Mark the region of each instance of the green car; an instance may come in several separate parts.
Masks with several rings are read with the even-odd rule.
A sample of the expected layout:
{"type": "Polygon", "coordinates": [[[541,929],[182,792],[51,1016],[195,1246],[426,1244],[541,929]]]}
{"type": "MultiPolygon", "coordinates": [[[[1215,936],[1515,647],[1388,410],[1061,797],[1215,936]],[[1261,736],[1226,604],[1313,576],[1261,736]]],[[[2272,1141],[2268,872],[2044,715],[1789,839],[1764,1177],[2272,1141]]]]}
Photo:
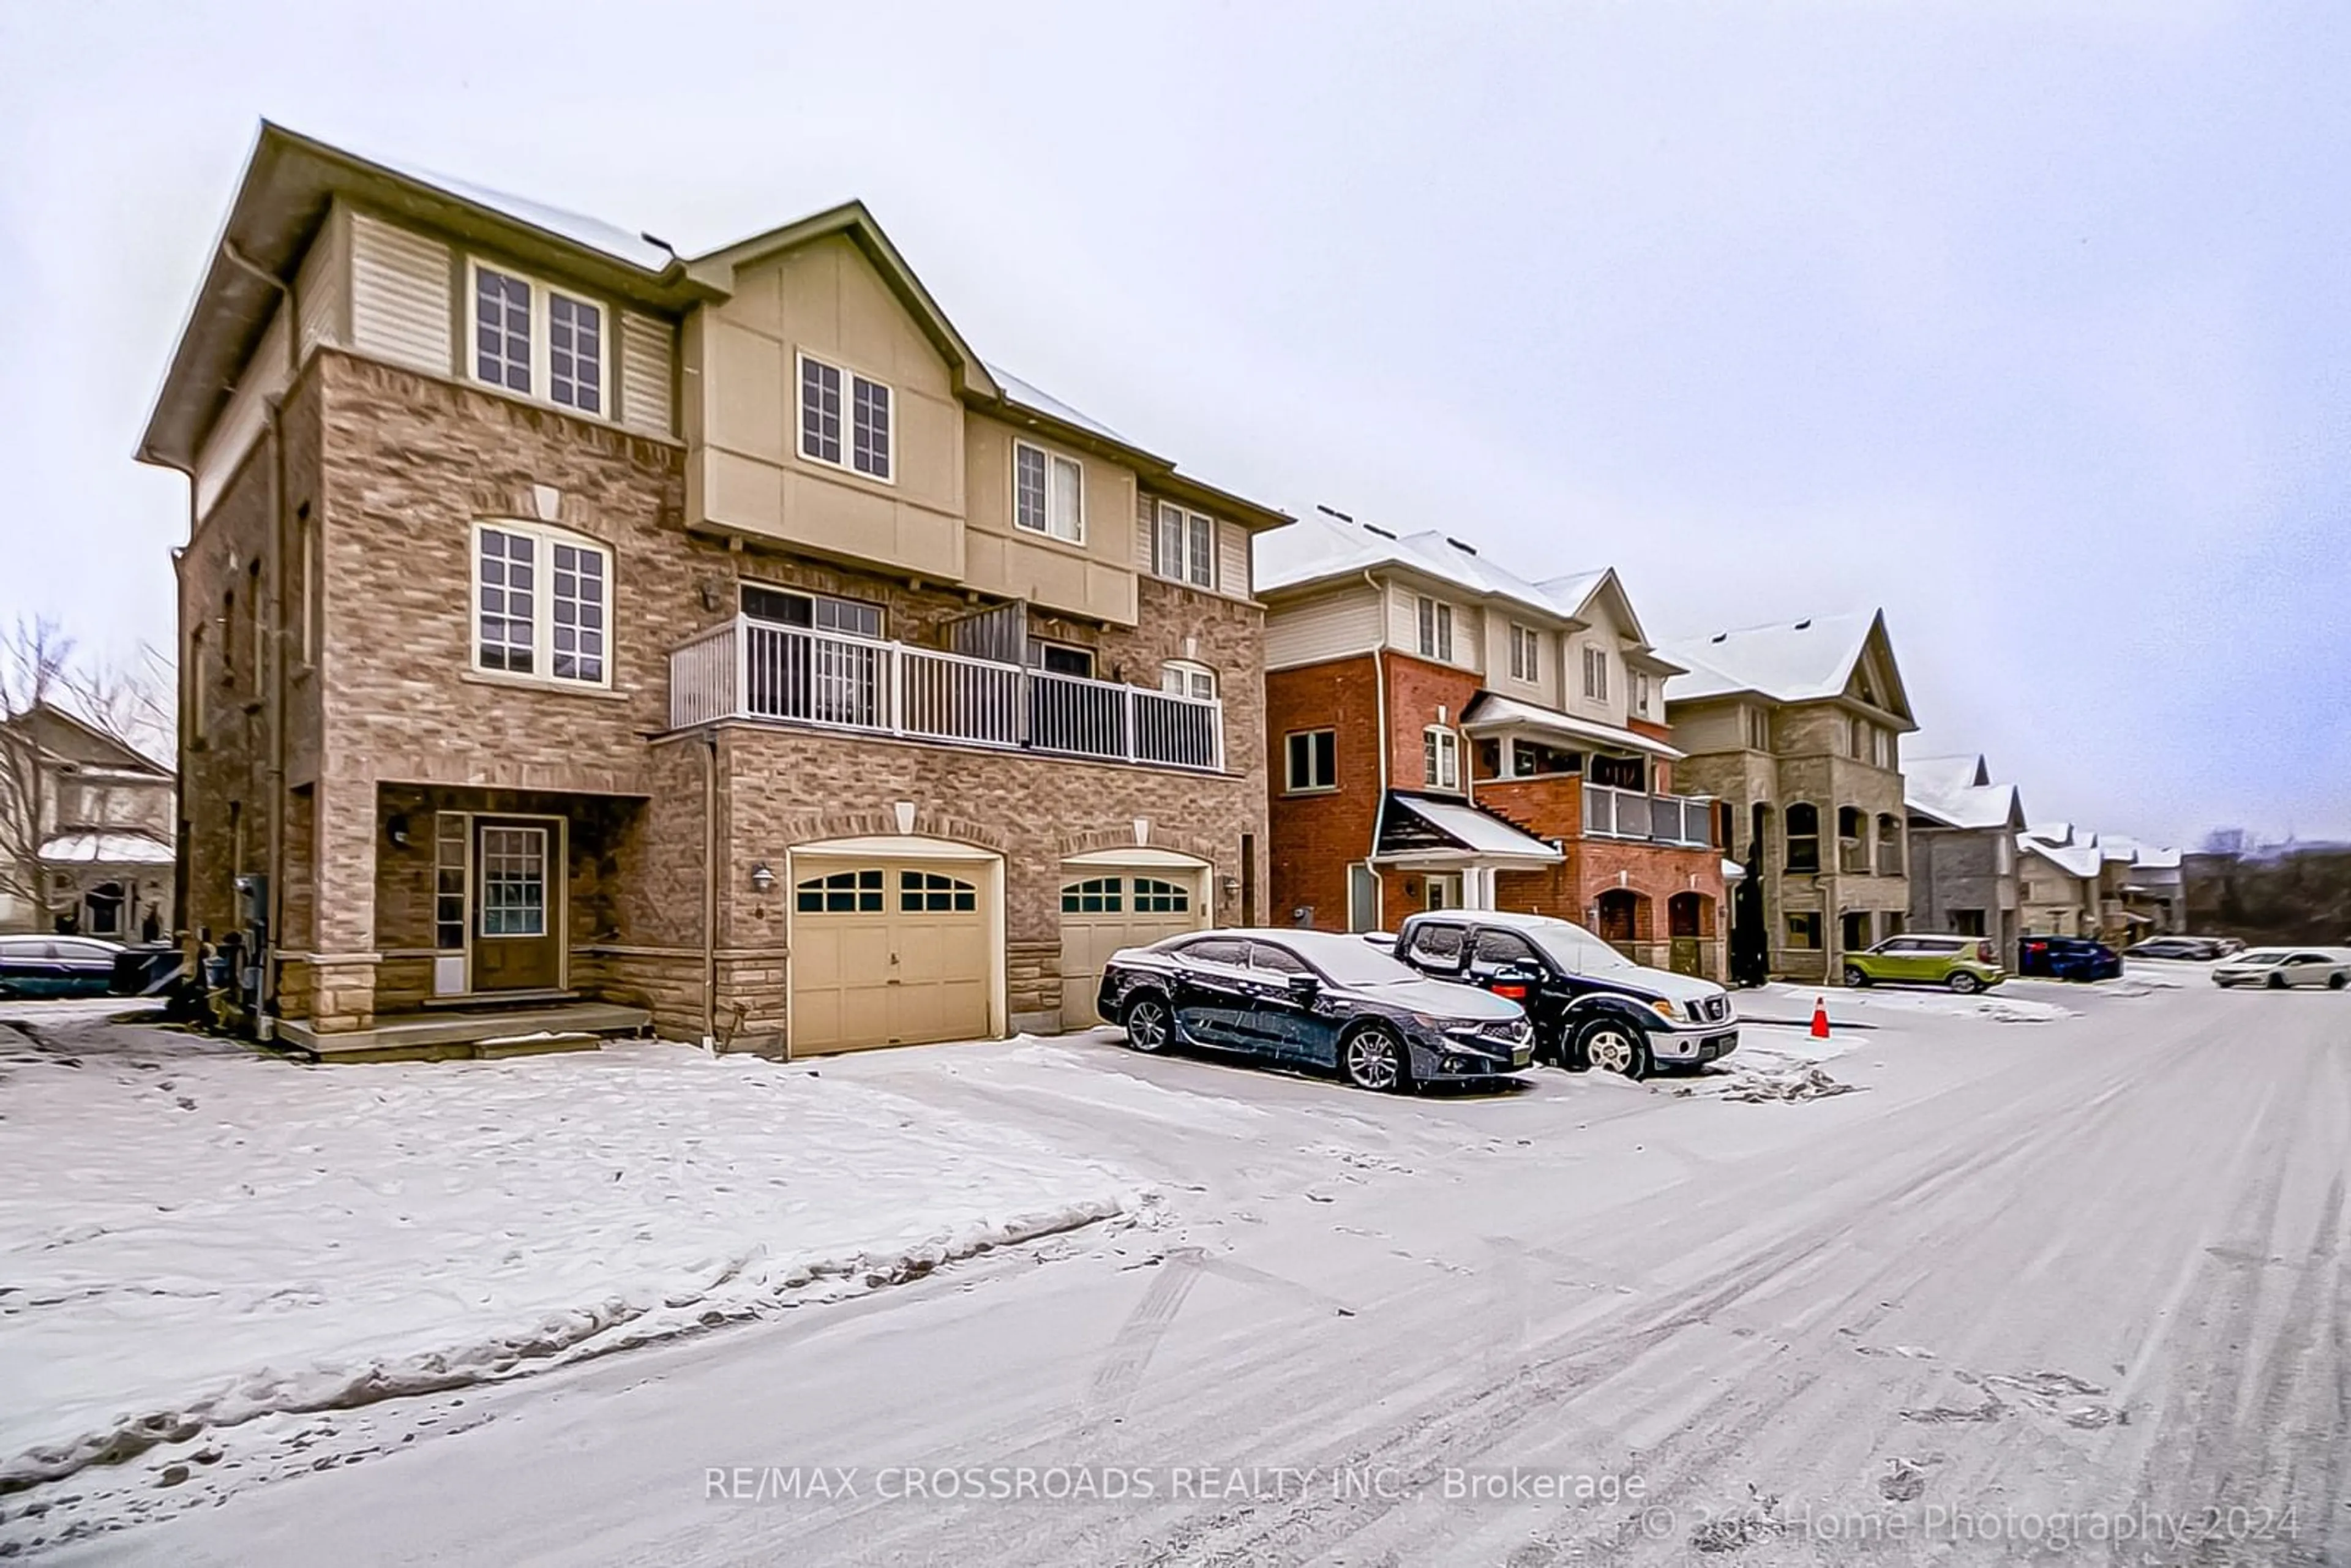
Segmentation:
{"type": "Polygon", "coordinates": [[[1907,935],[1888,938],[1865,951],[1846,955],[1843,970],[1844,983],[1850,988],[1878,984],[1910,984],[1943,987],[1960,994],[1971,994],[2000,983],[2006,977],[1994,946],[1989,940],[1961,936],[1907,935]]]}

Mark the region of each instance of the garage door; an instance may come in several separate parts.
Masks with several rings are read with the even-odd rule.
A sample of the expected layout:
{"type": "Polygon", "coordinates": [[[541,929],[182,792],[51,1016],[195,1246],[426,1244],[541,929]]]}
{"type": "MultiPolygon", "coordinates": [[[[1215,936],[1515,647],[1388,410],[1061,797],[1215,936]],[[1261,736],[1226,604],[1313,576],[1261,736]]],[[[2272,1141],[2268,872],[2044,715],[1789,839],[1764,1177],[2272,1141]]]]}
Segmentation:
{"type": "Polygon", "coordinates": [[[794,892],[789,1044],[795,1054],[983,1037],[989,1032],[987,930],[978,885],[979,869],[968,863],[862,863],[812,860],[801,862],[794,892]]]}
{"type": "Polygon", "coordinates": [[[1101,1021],[1093,1006],[1105,960],[1120,948],[1147,944],[1171,936],[1199,929],[1207,923],[1199,870],[1157,866],[1143,868],[1065,864],[1061,894],[1061,972],[1063,978],[1062,1017],[1065,1029],[1083,1028],[1101,1021]]]}

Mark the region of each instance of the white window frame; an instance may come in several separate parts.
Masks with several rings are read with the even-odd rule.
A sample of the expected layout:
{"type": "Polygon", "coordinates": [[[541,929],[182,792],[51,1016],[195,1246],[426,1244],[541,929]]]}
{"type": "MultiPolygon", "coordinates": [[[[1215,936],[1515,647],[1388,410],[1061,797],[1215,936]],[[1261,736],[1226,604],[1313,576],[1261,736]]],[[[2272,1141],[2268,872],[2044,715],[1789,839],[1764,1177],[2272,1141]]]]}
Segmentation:
{"type": "Polygon", "coordinates": [[[1162,693],[1204,702],[1217,700],[1218,677],[1212,668],[1196,661],[1178,660],[1165,662],[1162,666],[1162,693]]]}
{"type": "Polygon", "coordinates": [[[1427,595],[1416,595],[1416,646],[1421,657],[1449,664],[1453,663],[1453,616],[1451,603],[1427,595]]]}
{"type": "Polygon", "coordinates": [[[1424,755],[1426,788],[1457,792],[1459,789],[1459,737],[1448,726],[1432,725],[1424,728],[1424,755]]]}
{"type": "Polygon", "coordinates": [[[1649,677],[1646,672],[1635,671],[1631,673],[1631,694],[1629,710],[1634,715],[1646,717],[1648,714],[1650,691],[1649,677]]]}
{"type": "Polygon", "coordinates": [[[565,529],[514,518],[476,518],[470,532],[466,636],[468,669],[486,679],[562,690],[611,690],[617,654],[615,554],[610,545],[565,529]],[[488,529],[533,539],[532,671],[522,673],[490,667],[482,662],[481,622],[483,612],[482,561],[484,536],[488,529]],[[554,674],[553,550],[558,544],[592,553],[602,559],[603,650],[599,679],[562,676],[554,674]]]}
{"type": "Polygon", "coordinates": [[[1541,665],[1541,632],[1536,629],[1515,622],[1509,624],[1510,668],[1512,678],[1530,685],[1539,685],[1541,665]]]}
{"type": "Polygon", "coordinates": [[[898,451],[899,418],[893,384],[824,355],[796,349],[793,370],[793,450],[799,460],[875,484],[894,487],[899,468],[898,451]],[[806,367],[812,363],[832,371],[841,378],[841,457],[828,458],[809,449],[806,422],[806,367]],[[889,472],[877,476],[856,466],[858,389],[860,382],[884,393],[888,429],[883,457],[889,472]]]}
{"type": "Polygon", "coordinates": [[[1206,591],[1216,592],[1217,567],[1217,524],[1209,516],[1168,501],[1156,502],[1154,522],[1153,541],[1154,575],[1206,591]],[[1172,528],[1176,548],[1171,552],[1168,547],[1172,528]]]}
{"type": "Polygon", "coordinates": [[[1009,516],[1015,530],[1073,546],[1083,547],[1087,535],[1084,462],[1075,455],[1029,441],[1016,439],[1013,444],[1013,456],[1009,468],[1009,516]],[[1034,453],[1045,463],[1044,527],[1038,527],[1021,521],[1019,476],[1021,453],[1034,453]],[[1067,465],[1076,475],[1074,534],[1061,533],[1053,528],[1053,475],[1056,463],[1067,465]]]}
{"type": "Polygon", "coordinates": [[[470,384],[527,400],[580,418],[608,423],[615,423],[614,394],[618,350],[617,313],[610,302],[584,291],[553,284],[517,267],[469,254],[466,258],[465,310],[465,330],[462,347],[464,379],[470,384]],[[526,392],[480,376],[477,342],[479,324],[479,275],[485,271],[522,283],[529,292],[530,390],[526,392]],[[557,295],[598,311],[599,360],[597,392],[600,407],[593,412],[557,401],[553,396],[550,345],[551,298],[557,295]]]}
{"type": "Polygon", "coordinates": [[[1608,700],[1608,660],[1605,647],[1593,642],[1583,644],[1583,693],[1587,700],[1604,703],[1608,700]]]}

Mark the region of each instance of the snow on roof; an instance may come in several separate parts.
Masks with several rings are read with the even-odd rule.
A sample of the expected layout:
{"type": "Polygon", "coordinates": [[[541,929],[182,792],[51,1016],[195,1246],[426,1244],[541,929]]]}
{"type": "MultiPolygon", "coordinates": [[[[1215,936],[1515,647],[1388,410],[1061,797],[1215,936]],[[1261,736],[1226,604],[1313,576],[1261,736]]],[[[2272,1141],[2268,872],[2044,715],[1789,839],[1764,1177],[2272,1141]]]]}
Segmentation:
{"type": "Polygon", "coordinates": [[[2180,869],[2182,862],[2182,852],[2176,849],[2141,846],[2137,863],[2140,868],[2159,870],[2180,869]]]}
{"type": "Polygon", "coordinates": [[[2082,879],[2094,878],[2100,874],[2101,856],[2095,845],[2068,846],[2043,841],[2028,831],[2018,835],[2018,844],[2022,852],[2039,855],[2074,877],[2082,879]]]}
{"type": "Polygon", "coordinates": [[[1492,562],[1458,540],[1434,529],[1399,535],[1385,529],[1318,512],[1259,537],[1256,545],[1254,583],[1259,593],[1385,567],[1400,567],[1479,595],[1503,599],[1552,617],[1573,619],[1582,598],[1562,603],[1562,597],[1492,562]]]}
{"type": "Polygon", "coordinates": [[[1860,612],[1752,626],[1660,645],[1659,652],[1689,671],[1668,680],[1664,690],[1668,701],[1683,701],[1749,691],[1782,702],[1801,702],[1834,696],[1844,691],[1877,617],[1876,612],[1860,612]]]}
{"type": "Polygon", "coordinates": [[[38,858],[47,863],[131,864],[172,864],[176,858],[172,847],[137,833],[96,832],[59,835],[44,841],[38,858]]]}
{"type": "Polygon", "coordinates": [[[1727,883],[1742,879],[1747,874],[1745,867],[1739,862],[1726,858],[1720,863],[1721,873],[1727,883]]]}
{"type": "Polygon", "coordinates": [[[2073,825],[2066,821],[2053,821],[2029,825],[2025,831],[2026,835],[2052,844],[2064,845],[2071,843],[2073,836],[2073,825]]]}
{"type": "Polygon", "coordinates": [[[1478,853],[1511,855],[1556,862],[1564,858],[1558,849],[1523,831],[1496,815],[1472,806],[1396,794],[1390,797],[1394,803],[1421,818],[1426,823],[1466,849],[1478,853]]]}
{"type": "Polygon", "coordinates": [[[1134,444],[1117,432],[1046,393],[1032,384],[997,365],[991,363],[985,365],[990,376],[998,382],[1009,401],[1123,445],[1134,444]]]}
{"type": "Polygon", "coordinates": [[[666,245],[601,220],[394,160],[343,145],[365,161],[416,183],[428,185],[652,274],[664,271],[677,257],[666,245]]]}
{"type": "Polygon", "coordinates": [[[1517,699],[1488,692],[1480,694],[1465,711],[1463,727],[1473,732],[1516,726],[1546,730],[1577,740],[1600,742],[1625,749],[1648,753],[1670,760],[1679,760],[1686,755],[1665,742],[1633,730],[1578,717],[1517,699]]]}
{"type": "Polygon", "coordinates": [[[1904,760],[1903,770],[1906,805],[1911,810],[1956,829],[2006,829],[2011,825],[2019,799],[2015,786],[1977,781],[1989,776],[1982,758],[1979,756],[1904,760]]]}

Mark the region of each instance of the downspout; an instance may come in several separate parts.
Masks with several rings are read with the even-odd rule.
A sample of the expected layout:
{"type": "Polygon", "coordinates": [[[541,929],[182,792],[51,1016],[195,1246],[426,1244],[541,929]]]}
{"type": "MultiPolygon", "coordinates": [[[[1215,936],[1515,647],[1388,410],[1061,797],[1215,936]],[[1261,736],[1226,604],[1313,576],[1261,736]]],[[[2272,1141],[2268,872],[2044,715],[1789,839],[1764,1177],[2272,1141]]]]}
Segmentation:
{"type": "Polygon", "coordinates": [[[1374,590],[1380,605],[1380,636],[1373,651],[1375,683],[1376,753],[1378,789],[1365,863],[1374,873],[1375,920],[1384,926],[1384,885],[1375,863],[1381,823],[1389,789],[1390,760],[1389,717],[1385,699],[1384,666],[1387,635],[1387,604],[1385,589],[1367,568],[1363,574],[1366,584],[1374,590]]]}
{"type": "Polygon", "coordinates": [[[703,925],[703,1048],[715,1054],[718,1051],[716,1026],[716,925],[719,904],[717,876],[719,838],[716,821],[718,796],[718,736],[715,727],[705,731],[705,904],[703,925]]]}

